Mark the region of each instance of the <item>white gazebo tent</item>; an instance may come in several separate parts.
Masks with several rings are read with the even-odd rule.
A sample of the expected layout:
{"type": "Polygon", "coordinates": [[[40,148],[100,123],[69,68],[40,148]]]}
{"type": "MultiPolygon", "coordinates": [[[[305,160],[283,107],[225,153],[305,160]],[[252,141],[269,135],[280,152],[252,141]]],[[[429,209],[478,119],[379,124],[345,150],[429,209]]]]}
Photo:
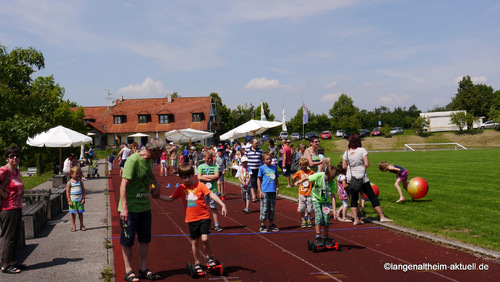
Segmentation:
{"type": "Polygon", "coordinates": [[[227,132],[220,136],[220,140],[224,141],[224,140],[244,137],[248,135],[256,135],[261,134],[270,128],[276,127],[283,124],[281,122],[273,121],[251,120],[227,132]]]}

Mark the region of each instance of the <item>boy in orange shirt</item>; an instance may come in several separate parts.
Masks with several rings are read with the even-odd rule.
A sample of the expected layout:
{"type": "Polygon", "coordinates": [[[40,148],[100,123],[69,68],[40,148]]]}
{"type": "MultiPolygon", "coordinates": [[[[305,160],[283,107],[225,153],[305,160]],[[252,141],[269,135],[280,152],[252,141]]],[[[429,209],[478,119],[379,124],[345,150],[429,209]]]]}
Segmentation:
{"type": "Polygon", "coordinates": [[[313,227],[311,220],[312,218],[312,213],[313,209],[311,195],[312,186],[309,181],[305,181],[299,185],[298,181],[313,174],[315,172],[308,168],[309,162],[307,158],[303,157],[299,161],[301,170],[297,171],[291,178],[295,181],[293,186],[299,186],[298,193],[299,195],[298,208],[298,212],[301,213],[301,225],[302,228],[309,227],[313,227]],[[305,217],[302,217],[303,213],[305,217]]]}
{"type": "Polygon", "coordinates": [[[180,165],[178,173],[183,183],[175,190],[171,196],[160,195],[159,199],[170,202],[178,198],[182,198],[185,210],[185,221],[189,226],[193,254],[195,262],[194,268],[197,273],[204,273],[201,266],[199,254],[205,257],[201,259],[206,259],[208,266],[212,267],[218,265],[217,261],[213,259],[213,254],[211,245],[208,236],[210,232],[211,221],[210,217],[210,213],[205,200],[205,196],[208,196],[216,202],[223,208],[221,212],[224,217],[227,213],[225,204],[220,199],[217,195],[210,191],[204,183],[199,182],[195,176],[194,168],[188,163],[180,165]]]}

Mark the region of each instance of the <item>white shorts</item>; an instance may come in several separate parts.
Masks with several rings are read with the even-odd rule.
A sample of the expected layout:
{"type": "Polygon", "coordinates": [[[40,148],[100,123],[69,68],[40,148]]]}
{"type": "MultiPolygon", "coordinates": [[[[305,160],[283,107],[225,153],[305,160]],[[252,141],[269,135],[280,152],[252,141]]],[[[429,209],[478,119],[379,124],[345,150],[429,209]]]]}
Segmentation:
{"type": "Polygon", "coordinates": [[[310,196],[299,195],[298,208],[298,212],[302,212],[307,211],[307,213],[311,213],[313,212],[312,199],[310,196]]]}

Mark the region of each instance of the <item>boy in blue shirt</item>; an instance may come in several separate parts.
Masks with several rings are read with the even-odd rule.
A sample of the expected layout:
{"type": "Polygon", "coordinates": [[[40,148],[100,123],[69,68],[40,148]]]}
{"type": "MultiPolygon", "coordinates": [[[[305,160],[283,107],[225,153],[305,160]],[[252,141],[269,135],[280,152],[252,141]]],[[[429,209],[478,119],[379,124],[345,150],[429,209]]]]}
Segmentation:
{"type": "Polygon", "coordinates": [[[265,232],[270,231],[275,232],[280,231],[274,224],[276,196],[279,191],[279,184],[278,177],[279,175],[277,167],[271,164],[272,161],[271,156],[269,151],[267,151],[262,154],[264,163],[259,169],[257,182],[260,201],[260,219],[262,223],[260,227],[260,232],[265,232]],[[266,228],[266,219],[270,220],[269,221],[269,229],[266,228]]]}

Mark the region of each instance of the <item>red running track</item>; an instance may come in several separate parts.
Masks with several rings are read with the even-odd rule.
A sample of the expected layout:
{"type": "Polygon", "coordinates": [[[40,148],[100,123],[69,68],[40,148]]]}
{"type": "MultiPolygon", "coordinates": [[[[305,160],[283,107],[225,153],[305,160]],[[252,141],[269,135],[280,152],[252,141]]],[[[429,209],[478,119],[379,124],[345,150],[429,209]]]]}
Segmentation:
{"type": "MultiPolygon", "coordinates": [[[[251,281],[311,281],[329,279],[340,281],[357,281],[361,280],[380,281],[396,280],[401,281],[493,281],[498,279],[500,272],[499,262],[477,257],[473,255],[408,236],[374,225],[353,226],[352,223],[332,222],[330,235],[341,243],[341,250],[314,253],[307,250],[307,240],[313,240],[315,233],[312,228],[301,228],[296,203],[279,198],[276,205],[276,225],[281,231],[274,233],[259,233],[259,203],[251,204],[251,214],[241,212],[244,205],[240,195],[240,188],[226,182],[226,203],[228,210],[228,217],[220,219],[224,232],[212,232],[210,238],[216,257],[225,264],[228,275],[224,277],[208,275],[200,280],[251,281]],[[441,267],[437,271],[414,270],[387,270],[383,267],[391,264],[395,267],[441,267]],[[458,268],[469,267],[476,270],[451,270],[452,267],[458,268]],[[488,266],[488,271],[480,269],[488,266]]],[[[184,220],[183,206],[180,200],[169,203],[159,200],[152,199],[153,224],[148,263],[149,268],[170,281],[184,281],[191,278],[186,275],[185,266],[187,262],[193,262],[188,227],[184,220]]],[[[121,281],[125,273],[121,248],[119,244],[120,229],[117,208],[119,197],[119,186],[121,179],[116,169],[109,180],[110,199],[112,214],[112,227],[116,280],[121,281]]],[[[159,177],[159,166],[154,171],[162,185],[162,194],[171,195],[180,179],[176,176],[159,177]],[[164,188],[170,183],[172,188],[164,188]]],[[[134,246],[133,268],[138,273],[138,255],[134,246]]]]}

